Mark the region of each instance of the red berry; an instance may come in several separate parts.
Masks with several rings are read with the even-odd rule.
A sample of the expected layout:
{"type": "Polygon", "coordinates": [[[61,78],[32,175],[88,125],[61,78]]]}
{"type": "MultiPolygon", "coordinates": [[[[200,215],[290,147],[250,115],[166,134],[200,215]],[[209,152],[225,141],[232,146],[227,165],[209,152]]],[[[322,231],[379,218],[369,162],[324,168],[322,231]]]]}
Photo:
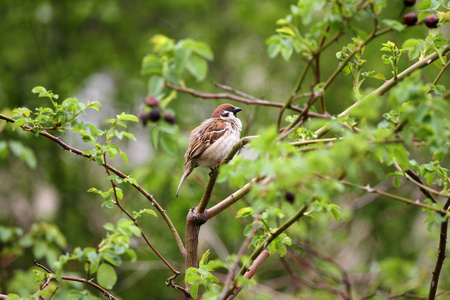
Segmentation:
{"type": "Polygon", "coordinates": [[[403,0],[404,5],[408,7],[414,6],[416,2],[415,0],[403,0]]]}
{"type": "Polygon", "coordinates": [[[159,104],[158,100],[154,97],[146,97],[144,103],[145,101],[145,104],[151,107],[157,107],[159,104]]]}
{"type": "Polygon", "coordinates": [[[425,25],[429,28],[437,28],[439,20],[437,16],[432,14],[432,15],[427,16],[424,20],[425,25]]]}
{"type": "Polygon", "coordinates": [[[408,26],[414,26],[416,23],[418,19],[417,15],[414,13],[412,12],[405,15],[404,14],[403,21],[404,19],[404,24],[408,26]]]}
{"type": "Polygon", "coordinates": [[[148,115],[148,119],[153,122],[155,122],[159,121],[161,117],[161,113],[160,113],[159,109],[156,108],[151,111],[150,112],[148,115]]]}
{"type": "Polygon", "coordinates": [[[295,195],[294,193],[290,191],[286,191],[285,194],[285,198],[288,202],[292,204],[293,203],[295,199],[295,195]]]}
{"type": "Polygon", "coordinates": [[[171,124],[174,124],[176,121],[176,119],[174,115],[170,113],[165,113],[164,116],[164,120],[171,124]]]}

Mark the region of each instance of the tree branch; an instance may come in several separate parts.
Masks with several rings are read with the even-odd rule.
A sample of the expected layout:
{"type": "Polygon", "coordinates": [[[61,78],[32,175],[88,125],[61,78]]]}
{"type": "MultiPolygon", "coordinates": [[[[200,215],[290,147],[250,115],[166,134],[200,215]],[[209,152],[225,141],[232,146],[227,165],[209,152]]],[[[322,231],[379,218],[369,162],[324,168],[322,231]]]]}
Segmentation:
{"type": "MultiPolygon", "coordinates": [[[[174,85],[170,83],[166,82],[165,86],[171,89],[181,92],[186,93],[199,98],[208,99],[228,99],[247,104],[252,105],[257,105],[273,107],[279,107],[279,108],[283,107],[283,103],[272,102],[265,100],[254,98],[248,98],[225,93],[214,94],[198,92],[196,90],[185,87],[174,85]]],[[[329,114],[321,114],[309,112],[308,116],[319,118],[330,118],[329,114]]],[[[302,113],[304,110],[296,106],[290,105],[286,108],[302,113]]]]}

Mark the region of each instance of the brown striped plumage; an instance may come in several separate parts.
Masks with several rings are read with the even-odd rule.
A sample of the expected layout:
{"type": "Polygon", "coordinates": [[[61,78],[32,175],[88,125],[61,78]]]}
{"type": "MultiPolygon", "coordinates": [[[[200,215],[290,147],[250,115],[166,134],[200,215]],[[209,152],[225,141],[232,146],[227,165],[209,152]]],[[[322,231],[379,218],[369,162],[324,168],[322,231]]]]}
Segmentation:
{"type": "Polygon", "coordinates": [[[196,166],[200,166],[212,169],[224,158],[231,149],[239,140],[242,127],[241,121],[236,116],[237,112],[243,110],[230,104],[221,104],[214,112],[211,118],[206,120],[199,126],[192,131],[189,140],[189,146],[185,155],[185,165],[184,170],[177,192],[177,198],[185,180],[196,166]]]}

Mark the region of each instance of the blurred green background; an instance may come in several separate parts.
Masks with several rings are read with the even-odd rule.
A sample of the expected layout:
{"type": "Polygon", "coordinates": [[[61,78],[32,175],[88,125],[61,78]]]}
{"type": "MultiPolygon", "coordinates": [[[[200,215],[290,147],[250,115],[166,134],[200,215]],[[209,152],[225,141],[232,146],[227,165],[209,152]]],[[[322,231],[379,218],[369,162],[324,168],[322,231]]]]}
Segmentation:
{"type": "MultiPolygon", "coordinates": [[[[0,109],[5,110],[20,106],[37,107],[47,100],[31,95],[31,89],[38,85],[51,89],[63,99],[74,96],[81,102],[99,100],[103,106],[99,113],[89,111],[85,119],[101,127],[103,120],[123,112],[139,115],[147,92],[148,78],[140,75],[141,60],[151,50],[149,39],[157,33],[176,39],[191,38],[210,44],[215,56],[205,82],[187,81],[186,85],[201,91],[220,92],[210,81],[216,81],[260,98],[284,103],[288,98],[304,63],[297,55],[287,63],[279,57],[272,60],[267,57],[265,40],[274,33],[276,20],[289,13],[289,6],[296,1],[244,0],[226,1],[190,0],[117,1],[111,0],[1,1],[0,5],[0,109]]],[[[114,222],[122,216],[117,209],[100,208],[101,198],[86,192],[91,187],[110,188],[104,170],[80,157],[71,155],[49,140],[4,129],[3,121],[0,125],[0,140],[18,140],[34,152],[35,160],[25,162],[11,154],[2,156],[0,162],[0,225],[17,226],[28,232],[34,222],[46,222],[57,225],[67,240],[66,251],[76,246],[95,247],[104,235],[103,223],[114,222]]],[[[405,276],[416,282],[428,279],[428,274],[420,273],[416,260],[423,255],[434,257],[437,233],[427,233],[416,208],[402,218],[397,216],[396,204],[376,202],[358,209],[352,221],[329,225],[328,218],[311,221],[298,230],[308,229],[308,233],[297,232],[308,240],[312,240],[354,272],[369,277],[384,270],[392,275],[392,266],[399,275],[387,276],[380,284],[395,287],[399,278],[404,286],[405,276]],[[423,244],[429,245],[428,253],[419,253],[423,244]],[[328,241],[330,226],[334,231],[333,241],[328,241]],[[335,247],[341,249],[339,253],[332,252],[335,247]],[[372,258],[382,262],[372,264],[372,258]],[[400,237],[406,244],[397,243],[400,237]]],[[[183,237],[186,212],[200,197],[207,178],[207,170],[196,170],[183,187],[181,200],[174,197],[183,166],[189,131],[209,115],[222,100],[206,100],[179,93],[177,99],[169,105],[176,118],[176,127],[179,132],[179,156],[170,156],[151,147],[150,128],[137,123],[128,129],[136,135],[138,142],[119,142],[131,161],[128,165],[117,159],[112,163],[126,173],[131,173],[157,200],[167,211],[183,237]]],[[[135,240],[139,263],[124,263],[119,272],[120,280],[114,291],[125,299],[172,299],[180,296],[179,292],[165,287],[164,279],[171,275],[157,258],[143,244],[141,240],[135,240]]],[[[212,248],[213,256],[224,258],[231,252],[236,252],[242,242],[243,225],[233,219],[240,203],[202,228],[201,250],[212,248]]],[[[29,250],[24,256],[7,264],[3,261],[0,278],[0,292],[19,292],[15,286],[27,286],[25,294],[37,291],[37,285],[26,271],[33,265],[33,253],[29,250]]],[[[390,78],[390,69],[381,62],[381,43],[390,40],[400,45],[410,37],[425,37],[427,30],[423,25],[399,33],[395,33],[376,39],[366,48],[365,57],[368,61],[365,71],[375,70],[390,78]]],[[[142,218],[142,226],[159,250],[179,268],[183,269],[182,258],[161,218],[142,218]]],[[[240,116],[244,126],[244,135],[256,134],[258,129],[276,120],[278,109],[238,104],[244,109],[240,116]]],[[[328,91],[327,106],[330,113],[338,113],[355,101],[351,88],[351,78],[340,75],[328,91]]],[[[329,56],[323,56],[322,69],[324,77],[332,73],[338,63],[334,54],[350,41],[350,32],[329,48],[329,56]]],[[[124,202],[132,211],[147,207],[149,203],[133,190],[124,190],[124,202]]],[[[389,1],[383,17],[396,19],[402,9],[402,1],[389,1]]],[[[75,135],[60,136],[67,143],[83,150],[88,147],[75,135]]],[[[221,183],[222,189],[216,189],[215,202],[230,193],[225,183],[221,183]]],[[[368,78],[363,86],[370,90],[379,86],[383,82],[368,78]]],[[[342,199],[357,207],[361,202],[357,195],[348,195],[342,199]]],[[[272,278],[270,265],[261,274],[261,280],[272,278]]],[[[371,28],[366,20],[359,20],[359,25],[366,29],[371,28]]],[[[404,69],[410,63],[404,56],[399,69],[404,69]]],[[[68,266],[69,271],[82,272],[81,266],[68,266]]],[[[449,83],[448,71],[440,83],[449,83]]],[[[436,69],[424,72],[436,74],[436,69]]]]}

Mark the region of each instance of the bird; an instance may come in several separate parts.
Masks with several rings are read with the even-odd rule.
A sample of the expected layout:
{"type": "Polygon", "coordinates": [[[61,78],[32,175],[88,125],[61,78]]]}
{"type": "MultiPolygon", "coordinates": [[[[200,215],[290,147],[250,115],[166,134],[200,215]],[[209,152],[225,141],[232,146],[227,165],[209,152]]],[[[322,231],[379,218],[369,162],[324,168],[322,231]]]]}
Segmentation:
{"type": "Polygon", "coordinates": [[[184,156],[185,158],[184,171],[179,184],[176,196],[178,196],[185,180],[197,166],[201,166],[213,170],[228,153],[239,140],[242,128],[242,124],[236,115],[243,109],[227,103],[218,106],[214,111],[211,118],[205,120],[199,126],[192,130],[189,140],[189,146],[184,156]]]}

